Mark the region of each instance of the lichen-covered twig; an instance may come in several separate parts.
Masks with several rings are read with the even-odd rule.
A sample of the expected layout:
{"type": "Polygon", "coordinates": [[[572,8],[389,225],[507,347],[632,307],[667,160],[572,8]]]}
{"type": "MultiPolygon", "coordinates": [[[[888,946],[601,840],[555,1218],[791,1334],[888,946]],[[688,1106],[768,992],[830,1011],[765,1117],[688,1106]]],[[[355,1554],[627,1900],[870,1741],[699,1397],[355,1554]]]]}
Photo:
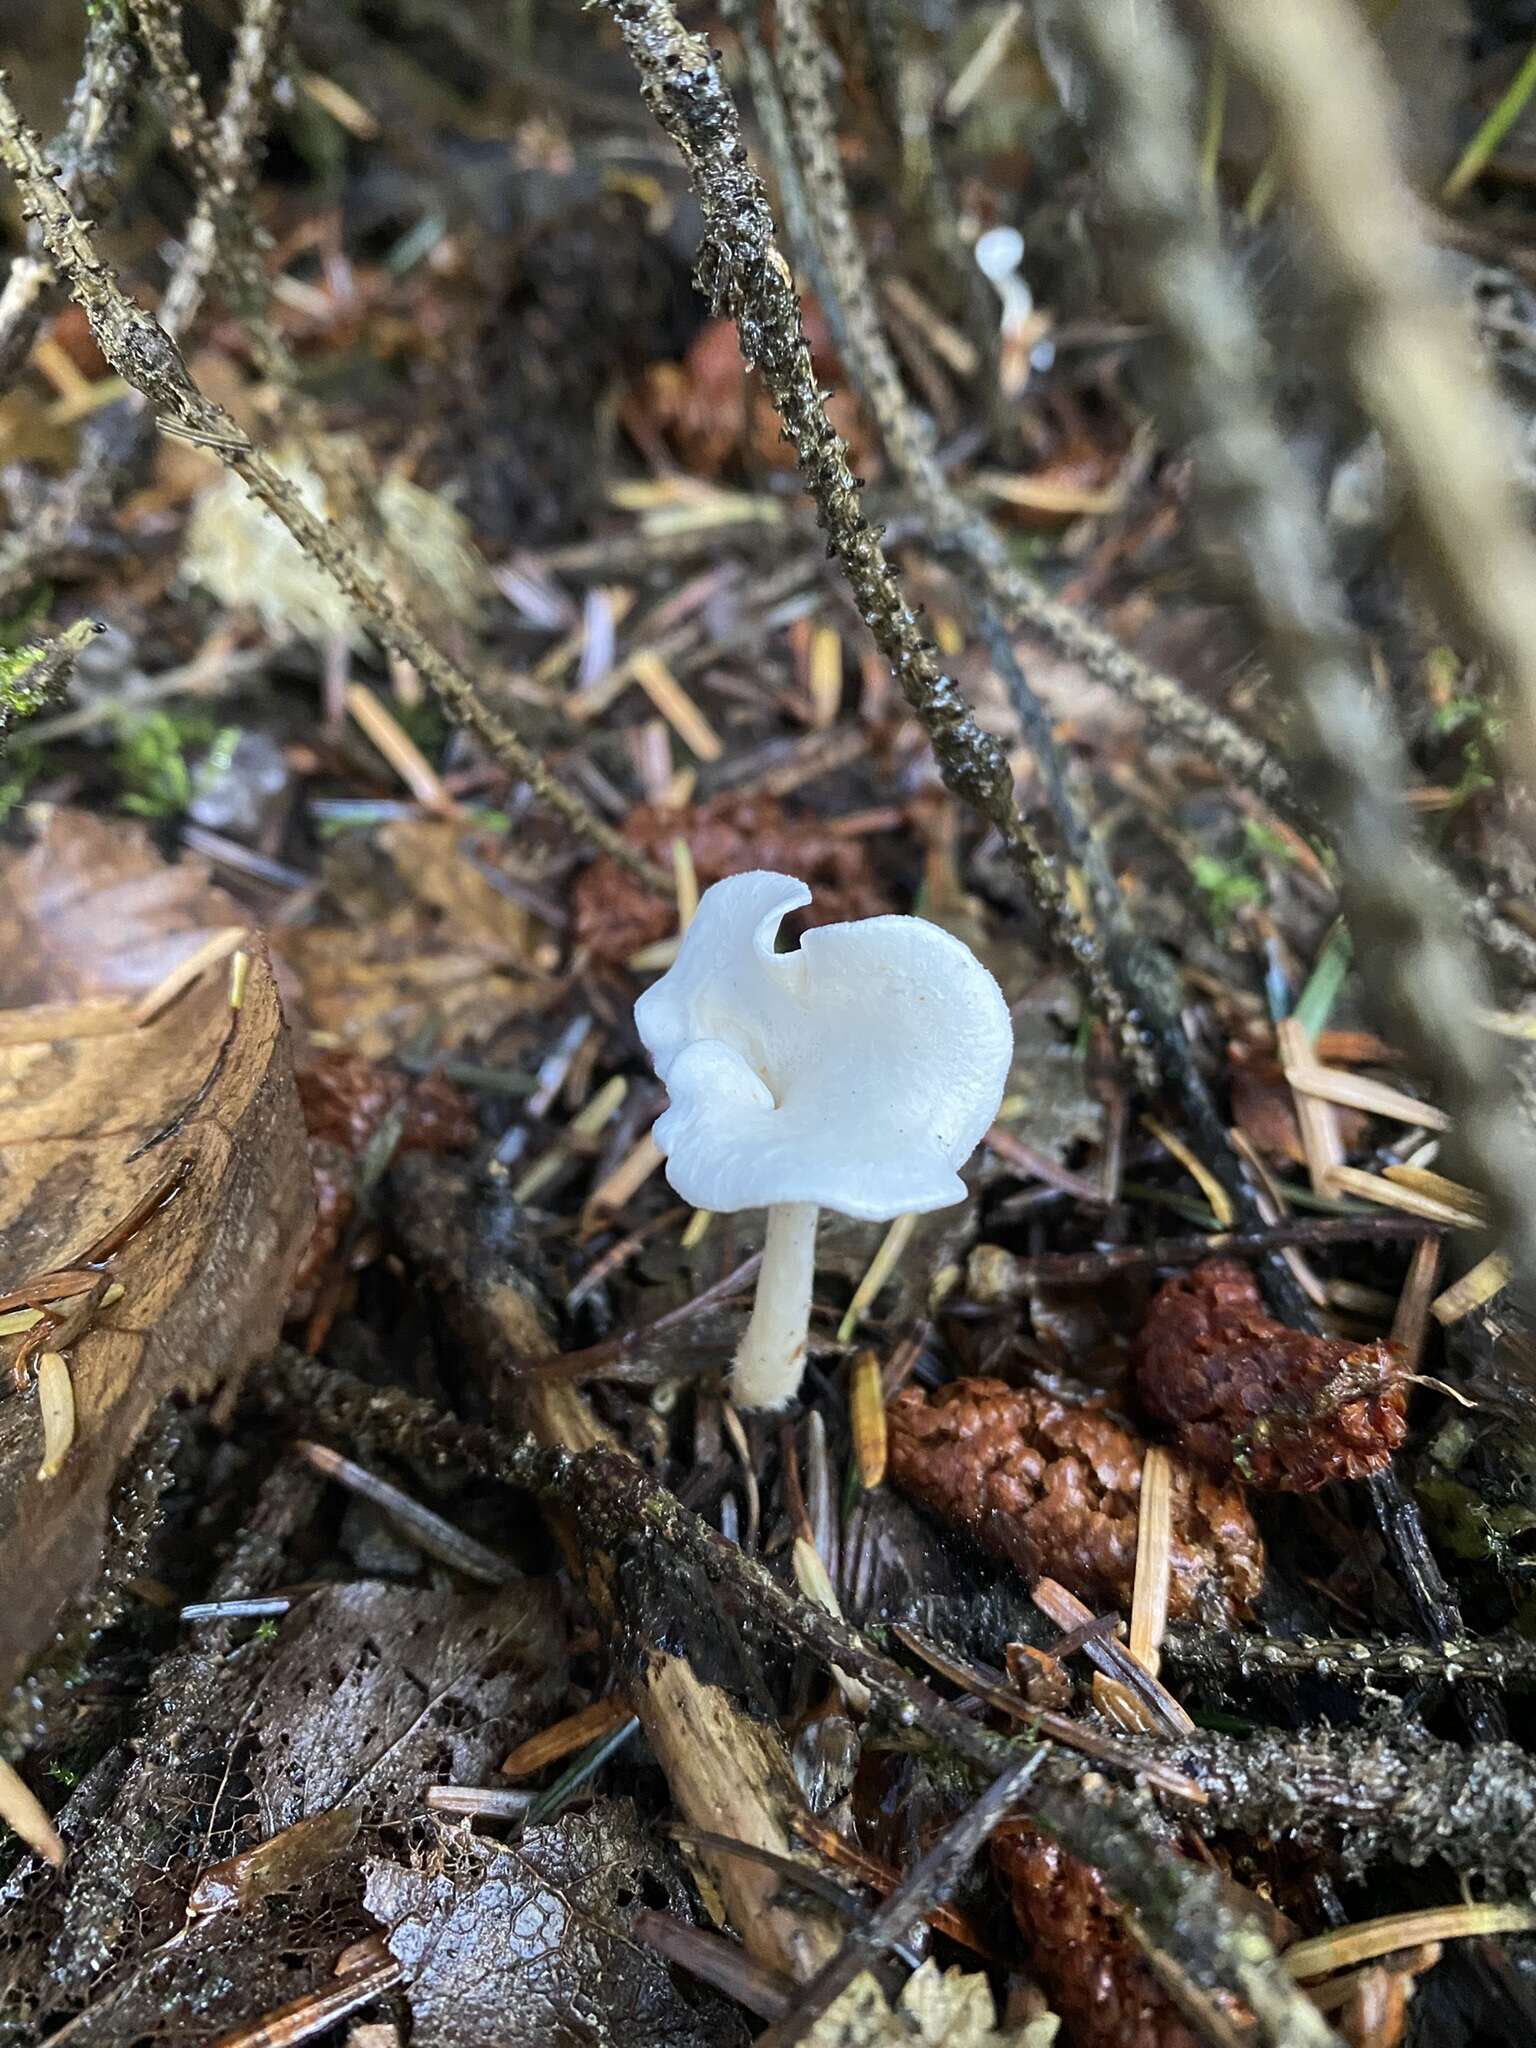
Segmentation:
{"type": "MultiPolygon", "coordinates": [[[[1104,174],[1148,297],[1171,342],[1175,400],[1196,447],[1198,478],[1208,510],[1227,544],[1275,672],[1295,706],[1295,742],[1302,773],[1332,831],[1363,977],[1457,1122],[1457,1142],[1475,1178],[1491,1194],[1518,1270],[1536,1278],[1536,1178],[1525,1133],[1494,1043],[1472,1021],[1482,983],[1480,962],[1463,935],[1453,894],[1415,837],[1406,803],[1401,747],[1359,672],[1318,513],[1265,399],[1261,340],[1249,301],[1223,251],[1200,192],[1191,70],[1160,0],[1075,0],[1069,19],[1095,85],[1104,174]]],[[[1436,1638],[1460,1632],[1456,1603],[1426,1543],[1414,1503],[1392,1472],[1372,1483],[1378,1519],[1416,1605],[1436,1638]]],[[[1496,1705],[1473,1690],[1468,1709],[1487,1732],[1498,1726],[1496,1705]]]]}
{"type": "Polygon", "coordinates": [[[1502,418],[1467,332],[1443,290],[1420,208],[1405,179],[1393,134],[1393,95],[1377,49],[1349,0],[1288,0],[1285,6],[1254,6],[1250,0],[1202,0],[1220,41],[1271,108],[1285,179],[1312,227],[1308,247],[1342,323],[1349,369],[1362,403],[1381,427],[1427,550],[1453,600],[1509,690],[1507,749],[1512,766],[1536,783],[1536,557],[1514,477],[1515,422],[1502,418]]]}
{"type": "MultiPolygon", "coordinates": [[[[87,9],[82,67],[64,129],[50,144],[52,158],[59,164],[67,197],[78,210],[90,212],[100,204],[117,149],[130,120],[138,53],[116,6],[105,4],[87,9]]],[[[13,260],[0,293],[0,393],[10,385],[26,361],[48,308],[57,279],[38,236],[33,236],[26,251],[13,260]]]]}
{"type": "Polygon", "coordinates": [[[954,491],[942,472],[924,425],[906,402],[897,366],[883,332],[864,264],[836,145],[824,50],[807,0],[778,0],[778,60],[823,254],[850,338],[850,367],[856,376],[896,465],[927,522],[936,546],[971,571],[1008,623],[1039,637],[1139,708],[1157,730],[1185,743],[1293,821],[1307,826],[1311,815],[1282,764],[1261,741],[1197,699],[1175,679],[1151,669],[1083,615],[1053,597],[1013,561],[998,531],[954,491]]]}
{"type": "Polygon", "coordinates": [[[1536,1689],[1536,1641],[1512,1635],[1485,1638],[1465,1636],[1438,1643],[1302,1637],[1295,1639],[1242,1631],[1170,1628],[1161,1645],[1163,1659],[1177,1671],[1181,1683],[1224,1685],[1232,1681],[1309,1676],[1359,1686],[1409,1685],[1479,1679],[1506,1689],[1536,1689]]]}
{"type": "Polygon", "coordinates": [[[1189,1774],[1209,1795],[1211,1824],[1244,1837],[1284,1840],[1302,1849],[1336,1852],[1352,1876],[1386,1859],[1415,1866],[1440,1858],[1461,1876],[1527,1882],[1536,1876],[1536,1762],[1513,1742],[1487,1742],[1470,1748],[1437,1739],[1411,1723],[1396,1722],[1388,1729],[1265,1731],[1239,1738],[1205,1733],[1156,1745],[1153,1753],[1189,1774]]]}
{"type": "MultiPolygon", "coordinates": [[[[374,1386],[284,1350],[252,1374],[248,1389],[288,1426],[393,1455],[408,1455],[494,1477],[573,1510],[580,1539],[600,1552],[674,1559],[683,1570],[697,1569],[726,1593],[737,1610],[787,1643],[860,1680],[868,1688],[876,1721],[962,1758],[990,1782],[1016,1765],[1025,1747],[982,1726],[873,1648],[859,1632],[786,1588],[764,1565],[708,1527],[625,1454],[597,1452],[580,1458],[542,1452],[532,1439],[456,1422],[414,1395],[374,1386]]],[[[1053,1756],[1023,1791],[1021,1805],[1030,1816],[1101,1873],[1112,1895],[1137,1913],[1153,1939],[1200,1979],[1230,1989],[1257,2017],[1257,2038],[1277,2048],[1337,2048],[1336,2039],[1313,2004],[1288,1980],[1258,1922],[1237,1912],[1211,1878],[1189,1859],[1171,1855],[1139,1800],[1099,1780],[1085,1784],[1080,1763],[1053,1756]]],[[[664,1620],[659,1576],[652,1611],[664,1620]]]]}
{"type": "Polygon", "coordinates": [[[276,81],[292,0],[247,0],[240,18],[222,106],[216,120],[209,114],[182,40],[179,9],[171,0],[129,0],[152,63],[175,141],[197,179],[198,202],[177,263],[162,298],[158,317],[173,339],[185,334],[196,316],[209,275],[217,270],[251,339],[259,369],[286,386],[295,380],[289,351],[265,315],[266,287],[251,204],[260,161],[259,144],[276,81]]]}
{"type": "Polygon", "coordinates": [[[927,729],[945,784],[995,825],[1053,931],[1083,976],[1092,1001],[1144,1076],[1149,1065],[1139,1030],[1105,966],[1101,942],[1077,915],[1061,876],[1019,808],[1004,751],[977,725],[952,677],[943,672],[870,521],[813,371],[791,272],[776,243],[769,202],[741,139],[739,116],[705,39],[684,31],[667,0],[608,0],[640,76],[647,104],[684,155],[705,222],[696,275],[707,298],[735,318],[744,357],[760,369],[796,455],[832,552],[847,578],[859,608],[907,700],[927,729]]]}
{"type": "Polygon", "coordinates": [[[50,638],[35,641],[0,656],[0,746],[18,723],[63,700],[79,651],[104,628],[96,622],[84,619],[50,638]]]}
{"type": "Polygon", "coordinates": [[[1489,1193],[1517,1270],[1536,1283],[1536,1163],[1498,1045],[1473,1020],[1487,1000],[1480,961],[1464,934],[1454,895],[1412,830],[1401,746],[1362,674],[1331,567],[1321,517],[1267,402],[1258,321],[1200,197],[1192,73],[1159,0],[1074,0],[1074,33],[1096,83],[1102,166],[1127,249],[1172,348],[1172,377],[1179,413],[1195,444],[1197,478],[1213,527],[1223,535],[1275,674],[1295,707],[1294,740],[1302,780],[1315,795],[1338,853],[1345,899],[1365,984],[1456,1120],[1456,1145],[1475,1181],[1489,1193]]]}
{"type": "Polygon", "coordinates": [[[127,296],[60,189],[35,135],[21,121],[0,78],[0,158],[20,189],[24,214],[37,222],[51,258],[85,312],[98,344],[114,369],[156,408],[162,428],[214,451],[337,584],[385,647],[414,666],[451,716],[471,728],[497,760],[518,776],[576,832],[657,887],[667,886],[637,856],[625,840],[553,777],[543,762],[487,703],[471,679],[441,651],[366,565],[356,540],[343,522],[321,520],[229,415],[195,386],[174,343],[152,316],[127,296]]]}

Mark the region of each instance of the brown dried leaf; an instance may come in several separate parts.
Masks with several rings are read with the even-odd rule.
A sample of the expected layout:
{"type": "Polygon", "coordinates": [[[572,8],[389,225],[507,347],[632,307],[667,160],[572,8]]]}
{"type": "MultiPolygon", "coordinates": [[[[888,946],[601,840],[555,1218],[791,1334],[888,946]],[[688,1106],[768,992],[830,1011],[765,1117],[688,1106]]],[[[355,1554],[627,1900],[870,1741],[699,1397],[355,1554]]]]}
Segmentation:
{"type": "MultiPolygon", "coordinates": [[[[897,1484],[926,1506],[962,1528],[984,1547],[1034,1576],[1051,1575],[1088,1603],[1129,1606],[1134,1576],[1139,1493],[1145,1444],[1100,1406],[1067,1404],[1045,1393],[985,1378],[951,1382],[929,1395],[916,1386],[904,1389],[888,1409],[890,1473],[897,1484]]],[[[1171,1616],[1180,1619],[1205,1610],[1228,1621],[1255,1599],[1263,1579],[1261,1541],[1237,1486],[1179,1466],[1174,1475],[1171,1616]]]]}
{"type": "Polygon", "coordinates": [[[4,857],[0,895],[0,1008],[142,995],[193,954],[216,929],[250,922],[235,901],[210,883],[207,864],[191,858],[167,864],[142,827],[62,808],[50,811],[30,849],[4,857]]]}
{"type": "MultiPolygon", "coordinates": [[[[66,1604],[86,1590],[98,1565],[111,1486],[154,1410],[173,1392],[204,1393],[235,1375],[275,1341],[293,1267],[309,1226],[311,1194],[302,1127],[277,993],[265,954],[254,949],[241,1009],[230,1010],[225,969],[211,970],[147,1026],[60,1037],[56,1011],[0,1017],[0,1290],[15,1291],[75,1261],[184,1164],[174,1197],[147,1218],[110,1259],[105,1276],[125,1291],[104,1309],[87,1293],[56,1304],[69,1318],[49,1342],[67,1354],[76,1414],[75,1438],[56,1477],[38,1479],[42,1432],[32,1391],[0,1399],[0,1542],[19,1563],[0,1622],[0,1683],[8,1683],[54,1632],[66,1604]]],[[[56,818],[47,838],[67,879],[61,888],[38,849],[12,859],[2,877],[12,931],[23,931],[44,903],[59,921],[30,963],[12,963],[4,985],[63,1001],[96,986],[134,995],[207,934],[208,897],[198,893],[194,871],[147,869],[138,829],[93,826],[75,843],[55,838],[56,818]],[[101,944],[77,964],[58,935],[82,945],[95,927],[92,875],[116,905],[116,926],[102,926],[101,944]],[[125,874],[114,879],[113,849],[121,849],[125,874]]]]}
{"type": "Polygon", "coordinates": [[[661,1958],[629,1935],[626,1920],[645,1883],[685,1911],[679,1887],[626,1802],[607,1800],[545,1826],[529,1828],[507,1848],[476,1839],[445,1838],[430,1867],[413,1869],[379,1859],[368,1865],[366,1907],[388,1930],[388,1946],[407,1971],[413,2048],[635,2048],[699,2048],[745,2038],[739,2019],[716,2001],[685,2002],[661,1958]]]}
{"type": "Polygon", "coordinates": [[[388,1059],[419,1038],[425,1026],[442,1052],[487,1041],[511,1019],[543,1006],[552,991],[532,965],[533,925],[529,914],[497,889],[473,857],[473,836],[462,823],[448,820],[406,820],[386,826],[369,841],[347,840],[327,858],[325,921],[275,935],[281,961],[292,971],[308,1025],[372,1060],[388,1059]]]}

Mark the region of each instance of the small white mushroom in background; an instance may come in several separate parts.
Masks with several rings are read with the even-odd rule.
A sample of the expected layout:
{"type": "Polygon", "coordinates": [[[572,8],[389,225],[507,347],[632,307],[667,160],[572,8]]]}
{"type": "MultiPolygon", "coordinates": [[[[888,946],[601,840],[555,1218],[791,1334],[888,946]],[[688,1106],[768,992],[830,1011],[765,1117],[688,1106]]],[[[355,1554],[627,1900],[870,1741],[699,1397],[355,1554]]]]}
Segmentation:
{"type": "Polygon", "coordinates": [[[637,1027],[671,1101],[653,1130],[672,1186],[688,1204],[719,1213],[766,1206],[769,1215],[755,1306],[731,1376],[731,1395],[740,1407],[780,1407],[795,1396],[804,1366],[813,1287],[817,1210],[823,1206],[868,1222],[952,1206],[966,1195],[958,1173],[997,1114],[1012,1056],[1012,1021],[998,984],[961,941],[921,918],[892,915],[810,929],[794,952],[774,951],[783,916],[812,901],[806,884],[788,875],[757,870],[725,879],[705,891],[672,967],[636,1004],[637,1027]]]}

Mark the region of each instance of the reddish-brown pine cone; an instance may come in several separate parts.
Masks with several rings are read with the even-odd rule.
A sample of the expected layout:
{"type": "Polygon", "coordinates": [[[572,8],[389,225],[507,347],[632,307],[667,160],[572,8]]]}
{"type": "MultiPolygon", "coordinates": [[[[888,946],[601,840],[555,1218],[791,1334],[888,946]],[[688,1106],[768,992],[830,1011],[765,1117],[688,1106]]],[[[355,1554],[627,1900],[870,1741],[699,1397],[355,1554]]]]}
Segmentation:
{"type": "Polygon", "coordinates": [[[1198,2048],[1198,2038],[1182,2019],[1121,1922],[1098,1873],[1025,1822],[1006,1822],[993,1839],[994,1864],[1010,1891],[1015,1918],[1028,1944],[1030,1966],[1062,2019],[1073,2048],[1198,2048]]]}
{"type": "MultiPolygon", "coordinates": [[[[689,845],[700,887],[753,867],[792,872],[814,889],[814,901],[804,915],[810,924],[856,920],[891,908],[871,875],[867,843],[835,834],[811,816],[792,817],[774,798],[728,793],[683,809],[641,805],[632,810],[622,826],[623,838],[644,857],[666,868],[671,864],[673,842],[680,837],[689,845]]],[[[621,965],[631,954],[667,935],[676,925],[675,905],[638,881],[606,855],[584,868],[574,889],[578,942],[604,964],[621,965]]]]}
{"type": "Polygon", "coordinates": [[[1384,1470],[1406,1433],[1406,1399],[1401,1348],[1383,1340],[1357,1344],[1293,1329],[1266,1315],[1253,1275],[1236,1262],[1212,1259],[1165,1282],[1154,1299],[1137,1348],[1137,1384],[1148,1411],[1175,1430],[1180,1448],[1215,1471],[1236,1470],[1254,1485],[1271,1490],[1309,1492],[1335,1479],[1361,1479],[1384,1470]]]}
{"type": "MultiPolygon", "coordinates": [[[[1044,1393],[984,1378],[949,1383],[930,1394],[907,1387],[889,1406],[889,1471],[898,1485],[932,1511],[967,1530],[984,1547],[1034,1577],[1049,1575],[1090,1604],[1129,1607],[1133,1585],[1143,1441],[1099,1406],[1072,1406],[1044,1393]]],[[[1181,1466],[1173,1474],[1172,1618],[1235,1619],[1257,1596],[1263,1577],[1263,1545],[1237,1485],[1181,1466]]]]}
{"type": "Polygon", "coordinates": [[[305,1122],[316,1197],[316,1224],[293,1284],[290,1314],[307,1312],[315,1282],[340,1243],[354,1212],[358,1162],[388,1115],[404,1106],[396,1149],[453,1152],[472,1149],[478,1134],[469,1100],[458,1086],[436,1072],[416,1079],[398,1069],[383,1067],[354,1052],[330,1050],[321,1053],[295,1075],[305,1122]]]}

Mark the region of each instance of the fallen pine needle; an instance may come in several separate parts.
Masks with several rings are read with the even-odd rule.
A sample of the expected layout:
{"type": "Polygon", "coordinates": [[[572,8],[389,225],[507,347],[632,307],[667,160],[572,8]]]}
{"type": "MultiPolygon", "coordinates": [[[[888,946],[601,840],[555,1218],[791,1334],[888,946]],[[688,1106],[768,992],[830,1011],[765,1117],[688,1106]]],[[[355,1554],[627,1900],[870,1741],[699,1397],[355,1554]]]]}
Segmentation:
{"type": "Polygon", "coordinates": [[[1435,1198],[1399,1181],[1347,1166],[1333,1168],[1330,1192],[1357,1196],[1373,1203],[1457,1228],[1479,1228],[1487,1221],[1485,1210],[1474,1211],[1463,1205],[1435,1198]]]}
{"type": "Polygon", "coordinates": [[[41,1480],[53,1479],[60,1470],[73,1443],[76,1429],[76,1413],[73,1387],[67,1359],[61,1352],[49,1350],[39,1356],[37,1371],[37,1388],[44,1443],[43,1458],[36,1475],[41,1480]]]}
{"type": "Polygon", "coordinates": [[[840,706],[842,687],[843,651],[841,638],[834,627],[819,624],[811,631],[807,663],[807,679],[812,708],[813,729],[828,730],[835,724],[840,706]]]}
{"type": "Polygon", "coordinates": [[[1476,1190],[1438,1173],[1421,1168],[1404,1165],[1390,1165],[1384,1168],[1385,1177],[1396,1185],[1411,1188],[1429,1198],[1460,1208],[1485,1223],[1492,1219],[1487,1199],[1476,1190]]]}
{"type": "Polygon", "coordinates": [[[1143,1125],[1186,1170],[1196,1182],[1222,1228],[1230,1228],[1234,1221],[1234,1211],[1228,1194],[1215,1175],[1192,1151],[1184,1142],[1148,1113],[1141,1118],[1143,1125]]]}
{"type": "Polygon", "coordinates": [[[1292,1099],[1313,1191],[1325,1195],[1331,1190],[1333,1172],[1345,1163],[1345,1149],[1336,1109],[1332,1104],[1303,1089],[1295,1079],[1296,1070],[1313,1071],[1307,1035],[1301,1022],[1295,1016],[1280,1020],[1276,1026],[1276,1043],[1283,1071],[1292,1094],[1292,1099]]]}
{"type": "Polygon", "coordinates": [[[458,808],[442,781],[400,723],[366,685],[350,682],[345,689],[345,705],[353,720],[415,798],[428,810],[447,815],[455,814],[458,808]]]}
{"type": "Polygon", "coordinates": [[[704,714],[687,694],[661,658],[648,650],[639,650],[630,657],[628,667],[631,678],[638,683],[673,730],[699,759],[709,763],[719,759],[723,751],[723,744],[704,714]]]}
{"type": "Polygon", "coordinates": [[[513,1779],[532,1776],[550,1765],[578,1752],[627,1721],[631,1710],[622,1695],[615,1693],[606,1696],[540,1731],[517,1746],[506,1758],[501,1767],[502,1774],[513,1779]]]}
{"type": "Polygon", "coordinates": [[[1508,1283],[1511,1276],[1509,1264],[1502,1253],[1493,1250],[1430,1303],[1429,1311],[1443,1326],[1450,1326],[1497,1295],[1508,1283]]]}
{"type": "Polygon", "coordinates": [[[1285,1951],[1281,1960],[1289,1974],[1298,1981],[1304,1981],[1427,1942],[1524,1932],[1536,1928],[1536,1908],[1528,1904],[1492,1903],[1439,1907],[1393,1915],[1345,1927],[1297,1943],[1285,1951]]]}
{"type": "Polygon", "coordinates": [[[886,1472],[888,1452],[888,1432],[879,1360],[874,1351],[865,1348],[856,1354],[850,1372],[849,1399],[851,1431],[855,1463],[861,1487],[871,1491],[881,1484],[886,1472]]]}
{"type": "Polygon", "coordinates": [[[1144,1454],[1139,1495],[1137,1548],[1128,1643],[1130,1651],[1155,1678],[1160,1666],[1160,1647],[1166,1628],[1171,1578],[1172,1515],[1171,1501],[1172,1459],[1167,1449],[1153,1445],[1144,1454]]]}
{"type": "Polygon", "coordinates": [[[686,932],[698,907],[699,891],[697,872],[689,843],[681,834],[672,838],[671,849],[679,933],[686,932]]]}
{"type": "Polygon", "coordinates": [[[590,1227],[600,1216],[619,1214],[661,1164],[663,1157],[650,1132],[646,1132],[601,1182],[591,1191],[583,1211],[583,1227],[590,1227]]]}
{"type": "Polygon", "coordinates": [[[1373,1114],[1412,1126],[1441,1132],[1450,1128],[1451,1118],[1444,1112],[1386,1084],[1337,1069],[1308,1064],[1285,1065],[1286,1079],[1294,1090],[1323,1101],[1373,1114]]]}
{"type": "Polygon", "coordinates": [[[890,1278],[911,1237],[917,1221],[916,1215],[908,1213],[897,1217],[890,1225],[869,1266],[858,1284],[837,1332],[837,1342],[847,1343],[860,1322],[890,1278]]]}
{"type": "Polygon", "coordinates": [[[513,1200],[520,1204],[526,1204],[553,1179],[573,1150],[570,1139],[594,1138],[621,1106],[628,1091],[628,1083],[624,1076],[613,1076],[572,1118],[565,1138],[558,1141],[539,1161],[535,1162],[514,1187],[513,1200]]]}
{"type": "Polygon", "coordinates": [[[64,1845],[47,1813],[25,1782],[8,1762],[0,1761],[0,1818],[36,1854],[55,1868],[61,1868],[65,1860],[64,1845]]]}
{"type": "Polygon", "coordinates": [[[129,1013],[129,1021],[135,1029],[151,1023],[206,970],[227,958],[241,946],[248,934],[244,926],[222,927],[136,1002],[129,1013]]]}

